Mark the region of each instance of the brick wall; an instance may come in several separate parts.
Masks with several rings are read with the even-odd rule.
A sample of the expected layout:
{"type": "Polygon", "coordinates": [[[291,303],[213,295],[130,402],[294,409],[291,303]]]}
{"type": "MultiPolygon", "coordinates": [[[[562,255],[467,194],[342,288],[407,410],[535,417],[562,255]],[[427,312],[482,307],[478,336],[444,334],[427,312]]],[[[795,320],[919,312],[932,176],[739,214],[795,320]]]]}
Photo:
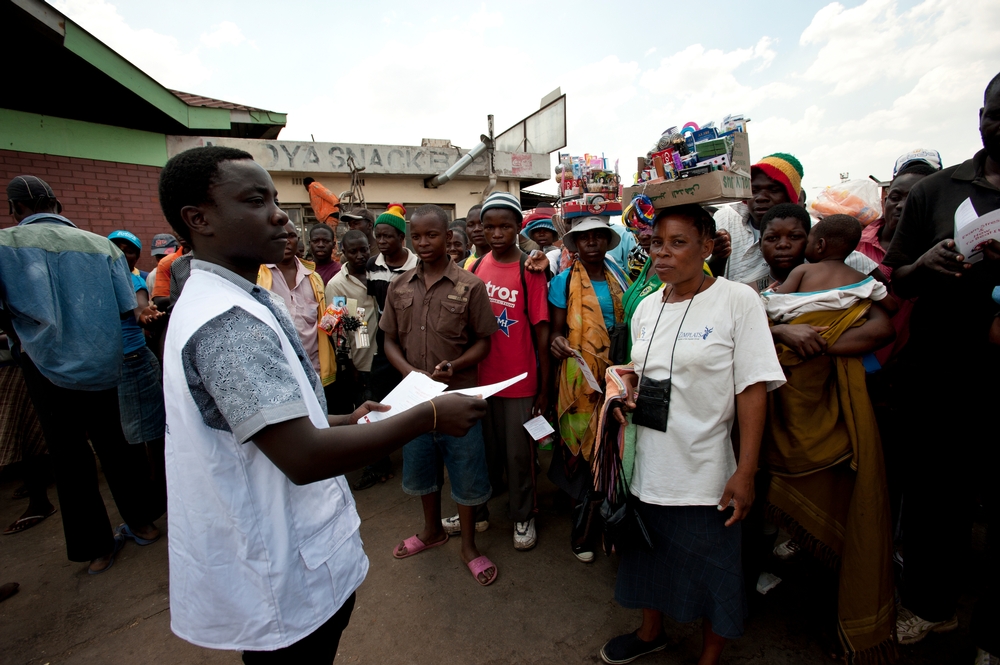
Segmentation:
{"type": "Polygon", "coordinates": [[[13,220],[7,212],[6,185],[15,176],[25,174],[35,175],[49,183],[63,206],[63,214],[81,228],[105,236],[117,229],[126,229],[137,235],[143,243],[143,250],[137,265],[141,270],[150,270],[156,265],[148,251],[155,233],[171,233],[170,227],[162,215],[157,196],[157,188],[160,168],[95,160],[0,150],[0,215],[0,227],[12,226],[13,220]]]}

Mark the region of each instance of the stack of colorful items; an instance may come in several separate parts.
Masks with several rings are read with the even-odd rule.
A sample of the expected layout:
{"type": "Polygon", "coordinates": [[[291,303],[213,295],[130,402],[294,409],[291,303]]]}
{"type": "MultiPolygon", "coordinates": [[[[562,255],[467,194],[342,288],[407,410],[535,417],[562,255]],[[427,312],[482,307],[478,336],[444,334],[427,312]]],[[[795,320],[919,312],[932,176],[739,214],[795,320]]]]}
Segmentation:
{"type": "Polygon", "coordinates": [[[721,130],[712,121],[703,127],[693,122],[688,122],[678,131],[677,127],[671,127],[662,134],[644,158],[639,157],[637,183],[682,179],[721,170],[728,171],[733,167],[733,153],[736,146],[736,135],[745,133],[746,121],[742,116],[729,115],[723,120],[721,130]]]}
{"type": "Polygon", "coordinates": [[[586,154],[581,157],[559,153],[559,162],[555,168],[556,180],[560,185],[560,197],[564,199],[572,199],[588,194],[595,194],[603,197],[607,200],[618,200],[620,192],[619,186],[620,180],[617,171],[617,162],[613,171],[609,169],[606,158],[586,154]]]}

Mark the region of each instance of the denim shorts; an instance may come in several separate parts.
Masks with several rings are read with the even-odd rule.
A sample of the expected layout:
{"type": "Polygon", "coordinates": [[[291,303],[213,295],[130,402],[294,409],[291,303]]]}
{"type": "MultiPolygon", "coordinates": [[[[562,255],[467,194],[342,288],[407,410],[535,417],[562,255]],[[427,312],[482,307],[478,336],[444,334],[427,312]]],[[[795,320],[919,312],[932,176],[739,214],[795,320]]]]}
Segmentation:
{"type": "Polygon", "coordinates": [[[477,422],[464,437],[454,437],[433,432],[422,435],[403,446],[403,468],[402,489],[407,494],[421,496],[440,491],[444,479],[439,477],[440,459],[444,462],[450,478],[452,499],[459,505],[476,506],[485,503],[492,494],[488,476],[481,422],[477,422]]]}
{"type": "Polygon", "coordinates": [[[145,345],[137,351],[126,355],[123,362],[121,381],[118,387],[118,393],[122,430],[129,444],[140,444],[163,438],[165,433],[165,413],[160,366],[155,356],[145,345]]]}

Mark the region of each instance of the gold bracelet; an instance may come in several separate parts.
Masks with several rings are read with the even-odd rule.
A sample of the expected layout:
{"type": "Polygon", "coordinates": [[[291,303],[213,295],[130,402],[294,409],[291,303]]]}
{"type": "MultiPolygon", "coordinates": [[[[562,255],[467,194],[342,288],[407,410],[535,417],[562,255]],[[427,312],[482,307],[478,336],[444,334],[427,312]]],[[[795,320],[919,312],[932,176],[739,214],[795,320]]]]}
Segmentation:
{"type": "Polygon", "coordinates": [[[433,401],[433,399],[429,400],[429,401],[433,411],[433,422],[432,431],[436,431],[437,414],[436,410],[436,406],[433,401]]]}

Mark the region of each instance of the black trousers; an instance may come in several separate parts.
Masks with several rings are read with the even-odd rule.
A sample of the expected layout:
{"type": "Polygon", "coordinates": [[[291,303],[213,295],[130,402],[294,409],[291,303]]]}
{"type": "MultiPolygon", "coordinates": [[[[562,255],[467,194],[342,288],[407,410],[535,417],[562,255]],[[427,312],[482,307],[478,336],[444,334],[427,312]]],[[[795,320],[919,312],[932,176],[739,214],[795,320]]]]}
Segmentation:
{"type": "Polygon", "coordinates": [[[298,642],[282,649],[271,651],[244,651],[242,657],[243,663],[250,665],[273,663],[304,665],[331,665],[334,661],[342,633],[349,623],[356,600],[356,594],[352,594],[340,609],[325,623],[312,633],[298,642]]]}
{"type": "Polygon", "coordinates": [[[985,577],[973,577],[971,586],[979,598],[973,614],[972,635],[978,646],[993,654],[1000,653],[1000,632],[996,628],[1000,619],[1000,577],[1000,545],[995,474],[1000,456],[992,417],[996,389],[988,382],[972,382],[957,386],[927,376],[920,377],[915,371],[904,384],[906,411],[901,421],[905,432],[906,450],[900,461],[903,485],[902,514],[902,544],[904,558],[902,604],[926,621],[946,621],[955,615],[961,588],[971,572],[971,530],[978,506],[982,505],[988,525],[985,577]]]}
{"type": "Polygon", "coordinates": [[[100,490],[94,453],[100,458],[101,467],[120,514],[127,524],[138,527],[149,523],[163,514],[152,495],[149,465],[145,446],[130,446],[122,433],[117,389],[98,391],[80,391],[58,387],[42,375],[28,356],[22,354],[20,360],[28,390],[44,433],[56,482],[68,557],[72,561],[84,562],[107,555],[113,548],[113,532],[100,490]]]}

